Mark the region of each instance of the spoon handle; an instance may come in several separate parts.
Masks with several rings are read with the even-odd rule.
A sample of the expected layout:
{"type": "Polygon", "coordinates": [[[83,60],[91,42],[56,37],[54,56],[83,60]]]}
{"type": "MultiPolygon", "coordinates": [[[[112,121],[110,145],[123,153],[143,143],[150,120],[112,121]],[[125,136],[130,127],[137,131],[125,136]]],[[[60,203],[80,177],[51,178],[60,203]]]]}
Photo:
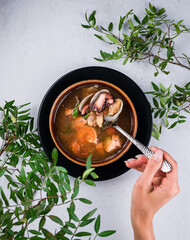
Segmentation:
{"type": "MultiPolygon", "coordinates": [[[[121,128],[120,127],[116,125],[117,126],[112,126],[116,129],[121,133],[137,147],[147,158],[149,158],[155,153],[152,151],[147,147],[135,139],[121,128]]],[[[172,167],[170,163],[166,160],[164,159],[161,169],[161,171],[165,172],[166,173],[171,171],[172,167]]]]}

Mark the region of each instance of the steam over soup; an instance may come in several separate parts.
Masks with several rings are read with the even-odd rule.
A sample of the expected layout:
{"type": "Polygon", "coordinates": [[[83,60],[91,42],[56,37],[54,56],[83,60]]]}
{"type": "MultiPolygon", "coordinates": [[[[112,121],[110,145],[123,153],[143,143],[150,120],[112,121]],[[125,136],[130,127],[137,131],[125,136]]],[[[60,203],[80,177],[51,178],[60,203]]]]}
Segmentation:
{"type": "Polygon", "coordinates": [[[117,156],[125,147],[128,140],[114,128],[110,126],[112,123],[116,123],[128,133],[132,133],[132,121],[130,107],[124,97],[115,89],[111,87],[105,86],[102,84],[87,84],[85,85],[76,87],[65,96],[59,106],[54,119],[54,131],[58,142],[62,149],[71,157],[81,162],[85,163],[88,156],[92,153],[92,163],[104,162],[117,156]]]}

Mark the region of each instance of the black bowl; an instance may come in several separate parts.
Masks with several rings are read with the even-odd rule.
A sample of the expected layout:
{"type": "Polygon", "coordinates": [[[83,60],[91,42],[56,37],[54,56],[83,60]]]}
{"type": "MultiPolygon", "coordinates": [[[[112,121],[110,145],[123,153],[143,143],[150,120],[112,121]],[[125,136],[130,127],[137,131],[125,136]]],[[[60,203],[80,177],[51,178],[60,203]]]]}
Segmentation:
{"type": "MultiPolygon", "coordinates": [[[[135,108],[137,114],[138,124],[136,139],[143,143],[144,145],[148,145],[151,136],[152,126],[152,117],[151,113],[150,106],[144,94],[135,82],[125,75],[115,70],[107,68],[101,67],[86,67],[84,68],[78,69],[66,74],[56,81],[50,88],[45,95],[43,99],[39,109],[38,120],[38,131],[42,146],[48,157],[51,159],[51,152],[55,145],[50,134],[49,125],[49,115],[53,104],[58,95],[66,88],[71,85],[75,83],[83,80],[87,80],[94,79],[106,81],[111,83],[117,86],[125,92],[131,100],[135,108]]],[[[125,166],[124,161],[135,156],[141,152],[133,145],[121,158],[116,161],[105,166],[97,167],[95,171],[99,176],[98,180],[104,180],[113,178],[118,176],[124,173],[130,169],[125,166]]],[[[71,161],[59,152],[58,165],[64,166],[68,171],[71,176],[76,177],[81,176],[85,169],[85,167],[77,164],[71,161]]]]}

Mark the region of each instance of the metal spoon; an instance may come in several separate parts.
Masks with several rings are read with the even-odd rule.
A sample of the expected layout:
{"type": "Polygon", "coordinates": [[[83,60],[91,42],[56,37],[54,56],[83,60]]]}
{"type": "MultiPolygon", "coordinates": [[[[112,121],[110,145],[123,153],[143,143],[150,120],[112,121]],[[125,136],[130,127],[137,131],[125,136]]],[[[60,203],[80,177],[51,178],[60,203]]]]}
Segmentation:
{"type": "MultiPolygon", "coordinates": [[[[137,147],[146,157],[150,158],[154,153],[154,152],[149,149],[149,148],[145,146],[141,143],[135,139],[130,135],[123,130],[123,129],[116,125],[112,125],[112,127],[114,127],[116,129],[121,133],[137,147]]],[[[164,159],[161,169],[161,171],[167,173],[171,171],[172,170],[172,166],[171,165],[168,161],[164,159]]]]}

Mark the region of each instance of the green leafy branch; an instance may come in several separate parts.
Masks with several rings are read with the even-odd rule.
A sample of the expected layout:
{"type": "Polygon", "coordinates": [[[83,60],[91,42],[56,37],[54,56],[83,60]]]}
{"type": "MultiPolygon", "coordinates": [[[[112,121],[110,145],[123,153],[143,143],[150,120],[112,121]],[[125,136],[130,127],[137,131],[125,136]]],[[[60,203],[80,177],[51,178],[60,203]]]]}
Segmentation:
{"type": "Polygon", "coordinates": [[[80,218],[76,214],[76,210],[75,201],[85,204],[92,204],[90,200],[79,196],[79,191],[81,184],[85,183],[91,186],[96,186],[92,179],[99,178],[91,166],[91,156],[88,157],[85,171],[82,176],[75,179],[73,186],[70,181],[67,170],[61,166],[57,166],[58,154],[57,149],[53,149],[52,154],[52,161],[50,162],[43,150],[37,134],[37,130],[33,128],[34,120],[30,115],[30,109],[24,109],[29,103],[17,107],[13,101],[5,103],[4,107],[0,107],[0,136],[1,140],[0,155],[0,176],[1,180],[6,179],[8,185],[4,186],[0,186],[0,239],[29,239],[34,240],[49,239],[53,240],[62,239],[66,240],[73,239],[80,239],[87,235],[91,240],[93,233],[80,229],[94,222],[94,240],[97,236],[102,237],[110,236],[116,232],[114,230],[99,232],[100,226],[100,216],[93,217],[97,209],[93,209],[80,218]],[[54,207],[58,207],[63,204],[67,209],[68,215],[63,221],[60,216],[53,215],[51,212],[54,207]],[[54,233],[51,232],[45,227],[47,218],[56,223],[56,229],[54,233]],[[36,222],[37,229],[32,228],[30,224],[36,222]],[[91,175],[91,179],[87,178],[91,175]]]}
{"type": "Polygon", "coordinates": [[[159,119],[158,124],[154,123],[153,126],[153,130],[152,134],[155,138],[159,140],[159,137],[162,131],[162,127],[164,126],[169,129],[173,129],[176,125],[187,122],[186,121],[187,117],[185,115],[190,113],[190,82],[189,82],[184,86],[182,87],[175,85],[175,93],[174,91],[173,93],[171,89],[172,85],[171,85],[167,88],[165,88],[160,82],[159,86],[152,82],[153,91],[145,93],[153,95],[152,103],[153,103],[151,108],[152,110],[153,115],[156,120],[155,121],[159,119]]]}
{"type": "Polygon", "coordinates": [[[86,24],[82,24],[82,27],[87,28],[91,28],[99,33],[93,35],[106,43],[116,46],[116,51],[115,49],[110,53],[100,50],[101,58],[94,58],[99,61],[103,61],[123,59],[123,66],[129,61],[131,62],[135,61],[148,60],[150,64],[154,66],[156,71],[153,75],[157,76],[160,71],[166,74],[170,73],[166,69],[167,65],[170,64],[177,65],[190,70],[190,58],[184,52],[181,56],[177,56],[175,52],[175,39],[184,33],[189,33],[190,29],[183,24],[183,19],[177,22],[169,19],[164,8],[157,9],[149,3],[149,9],[145,8],[145,15],[142,20],[133,13],[132,9],[124,16],[120,16],[118,27],[118,33],[117,35],[113,33],[113,24],[111,21],[107,28],[96,24],[96,16],[95,18],[96,10],[89,17],[85,14],[86,24]]]}

